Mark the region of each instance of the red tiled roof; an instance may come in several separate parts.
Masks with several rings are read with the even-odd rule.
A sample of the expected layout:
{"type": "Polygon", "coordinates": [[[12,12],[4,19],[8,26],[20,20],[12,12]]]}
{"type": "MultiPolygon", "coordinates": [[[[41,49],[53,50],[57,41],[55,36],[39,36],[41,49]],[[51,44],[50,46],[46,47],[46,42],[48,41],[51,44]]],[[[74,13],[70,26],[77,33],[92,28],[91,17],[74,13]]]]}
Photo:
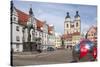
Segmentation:
{"type": "Polygon", "coordinates": [[[29,15],[17,9],[16,9],[18,16],[18,20],[19,24],[26,25],[29,17],[29,15]]]}
{"type": "Polygon", "coordinates": [[[43,31],[41,30],[42,26],[43,28],[44,22],[39,20],[35,18],[36,20],[37,30],[43,31]]]}
{"type": "Polygon", "coordinates": [[[72,40],[72,36],[76,35],[80,35],[80,32],[75,32],[72,34],[63,34],[61,38],[65,40],[72,40]]]}
{"type": "Polygon", "coordinates": [[[75,32],[71,35],[80,35],[80,32],[75,32]]]}
{"type": "Polygon", "coordinates": [[[88,34],[89,30],[90,32],[92,28],[96,30],[94,31],[97,31],[97,27],[93,26],[91,26],[87,32],[88,34]]]}
{"type": "Polygon", "coordinates": [[[53,27],[48,25],[48,34],[53,34],[50,32],[53,32],[53,27]]]}
{"type": "Polygon", "coordinates": [[[72,34],[64,34],[62,37],[62,39],[67,40],[71,40],[72,38],[72,34]]]}
{"type": "MultiPolygon", "coordinates": [[[[27,25],[27,22],[29,18],[29,15],[15,8],[17,12],[18,16],[18,20],[19,24],[26,25],[27,25]]],[[[37,29],[40,30],[41,30],[41,27],[43,27],[44,22],[39,20],[35,18],[36,19],[37,29]]]]}
{"type": "MultiPolygon", "coordinates": [[[[23,12],[18,9],[15,8],[17,12],[18,16],[18,20],[19,24],[26,25],[27,25],[27,22],[29,18],[29,15],[23,12]]],[[[37,28],[37,30],[42,31],[41,28],[42,26],[43,28],[44,22],[39,20],[36,18],[35,17],[37,28]]],[[[48,24],[48,34],[52,34],[51,31],[53,31],[53,27],[50,27],[48,24]]]]}

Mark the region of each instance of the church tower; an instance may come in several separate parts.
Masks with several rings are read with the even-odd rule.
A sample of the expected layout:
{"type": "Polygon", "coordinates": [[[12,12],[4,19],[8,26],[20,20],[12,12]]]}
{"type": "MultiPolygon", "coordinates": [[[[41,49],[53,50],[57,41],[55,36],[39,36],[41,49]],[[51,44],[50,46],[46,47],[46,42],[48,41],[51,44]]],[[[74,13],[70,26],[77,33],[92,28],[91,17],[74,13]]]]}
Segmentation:
{"type": "Polygon", "coordinates": [[[71,30],[70,32],[71,27],[70,26],[71,22],[71,18],[70,17],[69,12],[67,12],[67,16],[65,17],[64,28],[64,34],[70,34],[71,30]]]}
{"type": "Polygon", "coordinates": [[[80,27],[81,29],[81,19],[78,11],[76,11],[76,15],[73,17],[75,18],[74,23],[75,31],[73,32],[81,32],[80,29],[81,31],[80,27]]]}
{"type": "Polygon", "coordinates": [[[28,26],[33,26],[35,29],[36,24],[34,14],[32,8],[32,6],[29,10],[29,19],[27,23],[28,26]]]}

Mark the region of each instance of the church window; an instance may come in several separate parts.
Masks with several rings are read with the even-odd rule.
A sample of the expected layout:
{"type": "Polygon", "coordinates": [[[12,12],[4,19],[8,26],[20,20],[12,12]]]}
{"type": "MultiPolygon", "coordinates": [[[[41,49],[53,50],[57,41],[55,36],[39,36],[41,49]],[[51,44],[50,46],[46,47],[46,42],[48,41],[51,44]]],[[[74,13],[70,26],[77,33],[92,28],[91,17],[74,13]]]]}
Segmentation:
{"type": "Polygon", "coordinates": [[[69,27],[68,23],[66,27],[68,28],[69,27]]]}
{"type": "Polygon", "coordinates": [[[76,27],[78,27],[78,23],[76,23],[76,27]]]}

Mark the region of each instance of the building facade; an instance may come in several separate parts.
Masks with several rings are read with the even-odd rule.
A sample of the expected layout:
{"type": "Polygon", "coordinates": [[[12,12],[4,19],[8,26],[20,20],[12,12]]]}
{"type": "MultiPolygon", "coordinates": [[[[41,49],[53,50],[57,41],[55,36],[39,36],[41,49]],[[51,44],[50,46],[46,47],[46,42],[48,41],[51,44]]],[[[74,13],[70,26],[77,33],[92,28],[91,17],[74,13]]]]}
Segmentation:
{"type": "Polygon", "coordinates": [[[91,28],[87,31],[86,38],[93,42],[97,44],[97,27],[95,26],[91,26],[93,27],[89,27],[91,28]]]}
{"type": "Polygon", "coordinates": [[[53,24],[49,25],[48,26],[48,45],[49,47],[53,47],[55,50],[55,29],[53,24]]]}
{"type": "MultiPolygon", "coordinates": [[[[23,39],[22,41],[23,35],[22,31],[23,27],[23,24],[19,24],[19,22],[22,22],[21,18],[19,21],[19,14],[17,13],[18,11],[13,5],[12,1],[11,3],[11,48],[12,48],[14,52],[18,52],[23,51],[22,47],[23,49],[23,39]]],[[[23,20],[23,22],[24,22],[24,21],[23,20]]]]}
{"type": "Polygon", "coordinates": [[[80,37],[79,35],[81,34],[78,32],[74,33],[73,32],[72,41],[72,46],[73,46],[80,42],[81,35],[80,37]]]}
{"type": "MultiPolygon", "coordinates": [[[[54,27],[53,25],[52,29],[49,30],[49,26],[46,21],[42,21],[36,18],[34,15],[32,8],[29,9],[29,14],[26,13],[20,10],[15,7],[12,1],[11,2],[11,49],[15,52],[31,51],[42,50],[46,49],[48,47],[52,45],[48,44],[50,39],[48,38],[51,37],[54,37],[54,27]]],[[[54,43],[51,44],[54,46],[54,43]]],[[[51,38],[51,42],[52,42],[52,38],[51,38]]]]}
{"type": "Polygon", "coordinates": [[[70,16],[69,13],[70,12],[67,12],[67,16],[65,17],[64,28],[64,34],[71,34],[75,32],[80,32],[81,27],[81,23],[80,14],[79,16],[78,11],[76,11],[76,15],[74,16],[74,20],[72,21],[70,16]]]}
{"type": "Polygon", "coordinates": [[[62,37],[63,41],[64,39],[64,44],[65,48],[71,47],[72,45],[72,34],[64,34],[62,37]]]}
{"type": "Polygon", "coordinates": [[[81,27],[81,19],[79,14],[77,10],[76,12],[76,16],[75,14],[73,22],[72,19],[69,14],[69,12],[67,12],[67,16],[65,17],[64,28],[64,33],[63,37],[65,41],[63,42],[65,42],[65,46],[70,46],[68,45],[73,46],[76,44],[80,41],[80,37],[81,27]]]}
{"type": "Polygon", "coordinates": [[[59,33],[55,33],[55,47],[57,48],[61,48],[62,42],[61,38],[61,34],[59,33]]]}

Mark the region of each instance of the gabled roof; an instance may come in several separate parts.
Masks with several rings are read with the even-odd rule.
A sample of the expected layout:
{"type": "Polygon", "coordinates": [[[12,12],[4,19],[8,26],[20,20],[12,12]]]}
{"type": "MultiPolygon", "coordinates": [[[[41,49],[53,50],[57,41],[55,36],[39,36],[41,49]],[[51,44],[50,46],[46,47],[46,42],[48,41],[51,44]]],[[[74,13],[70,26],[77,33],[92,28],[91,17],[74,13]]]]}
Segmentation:
{"type": "MultiPolygon", "coordinates": [[[[22,25],[27,25],[27,22],[30,17],[27,13],[23,12],[20,10],[15,8],[16,11],[18,15],[18,23],[22,25]]],[[[39,20],[36,18],[35,17],[37,28],[38,30],[42,31],[41,28],[42,27],[43,27],[44,22],[39,20]]]]}
{"type": "Polygon", "coordinates": [[[96,33],[97,31],[97,27],[95,26],[91,26],[87,32],[87,33],[91,31],[93,29],[94,29],[96,33]]]}
{"type": "MultiPolygon", "coordinates": [[[[27,25],[27,22],[30,17],[28,14],[20,10],[15,8],[16,11],[18,15],[18,23],[25,26],[27,25]]],[[[36,18],[35,17],[36,23],[37,27],[36,25],[37,29],[37,30],[42,31],[43,31],[43,26],[45,23],[45,22],[40,20],[36,18]]],[[[48,34],[52,34],[53,30],[53,27],[48,25],[47,23],[48,27],[48,34]]]]}
{"type": "Polygon", "coordinates": [[[15,9],[17,12],[18,16],[18,20],[19,24],[26,25],[27,25],[27,22],[29,18],[29,15],[23,12],[18,9],[15,8],[15,9]]]}

